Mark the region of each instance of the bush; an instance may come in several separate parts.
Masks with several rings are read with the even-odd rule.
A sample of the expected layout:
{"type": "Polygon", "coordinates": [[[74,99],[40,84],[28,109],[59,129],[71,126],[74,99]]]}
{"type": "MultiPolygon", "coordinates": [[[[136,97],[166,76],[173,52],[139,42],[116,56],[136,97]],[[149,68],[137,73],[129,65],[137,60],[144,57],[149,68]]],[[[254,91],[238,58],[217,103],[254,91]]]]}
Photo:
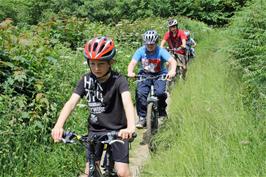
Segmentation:
{"type": "Polygon", "coordinates": [[[248,108],[254,111],[257,118],[265,118],[266,114],[266,86],[266,67],[265,59],[266,53],[266,35],[265,33],[266,23],[264,19],[266,18],[266,5],[264,1],[254,0],[252,5],[239,12],[233,20],[229,31],[232,36],[233,47],[231,50],[232,57],[236,60],[235,69],[241,70],[243,77],[244,86],[245,86],[243,90],[244,96],[243,98],[248,108]]]}
{"type": "Polygon", "coordinates": [[[170,0],[157,0],[153,1],[137,0],[130,1],[120,0],[116,0],[111,3],[107,0],[100,0],[96,1],[92,0],[87,1],[83,0],[59,0],[61,1],[51,0],[46,1],[42,0],[34,1],[15,0],[17,1],[4,0],[0,7],[0,21],[8,17],[14,19],[15,23],[19,23],[36,24],[42,20],[46,20],[53,15],[62,14],[69,16],[86,17],[91,21],[100,21],[106,24],[115,24],[124,19],[134,21],[138,19],[149,17],[165,17],[181,15],[202,21],[210,25],[220,26],[226,24],[230,18],[234,15],[235,11],[239,10],[248,0],[210,0],[200,1],[188,0],[182,1],[170,0]]]}

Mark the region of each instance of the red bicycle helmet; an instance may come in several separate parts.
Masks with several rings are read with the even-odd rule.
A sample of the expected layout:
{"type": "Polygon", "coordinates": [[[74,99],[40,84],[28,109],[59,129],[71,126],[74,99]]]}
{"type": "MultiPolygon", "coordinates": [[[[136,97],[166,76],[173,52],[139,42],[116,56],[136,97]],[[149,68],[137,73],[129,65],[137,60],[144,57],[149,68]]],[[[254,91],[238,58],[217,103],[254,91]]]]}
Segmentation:
{"type": "Polygon", "coordinates": [[[96,37],[92,39],[85,44],[84,51],[84,57],[89,60],[104,60],[108,61],[112,59],[115,55],[116,51],[113,40],[107,37],[103,36],[101,37],[96,37]]]}

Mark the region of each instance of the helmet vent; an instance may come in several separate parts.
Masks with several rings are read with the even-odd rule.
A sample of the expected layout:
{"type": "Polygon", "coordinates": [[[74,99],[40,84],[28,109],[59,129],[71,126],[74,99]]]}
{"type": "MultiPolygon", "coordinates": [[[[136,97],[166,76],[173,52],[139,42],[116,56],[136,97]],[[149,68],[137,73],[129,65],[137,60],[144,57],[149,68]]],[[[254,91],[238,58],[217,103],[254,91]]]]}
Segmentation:
{"type": "Polygon", "coordinates": [[[102,45],[99,50],[100,51],[102,51],[105,46],[103,45],[102,45]]]}
{"type": "Polygon", "coordinates": [[[94,43],[93,46],[93,51],[95,51],[98,45],[98,43],[94,43]]]}
{"type": "Polygon", "coordinates": [[[111,55],[112,51],[113,50],[110,51],[103,55],[103,56],[107,56],[111,55]]]}

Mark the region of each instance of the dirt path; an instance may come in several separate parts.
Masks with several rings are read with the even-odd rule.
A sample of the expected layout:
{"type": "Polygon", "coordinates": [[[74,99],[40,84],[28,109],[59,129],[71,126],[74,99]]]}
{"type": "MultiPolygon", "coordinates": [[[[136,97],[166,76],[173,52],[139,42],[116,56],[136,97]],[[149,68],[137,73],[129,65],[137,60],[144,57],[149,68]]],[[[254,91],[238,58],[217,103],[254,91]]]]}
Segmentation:
{"type": "MultiPolygon", "coordinates": [[[[141,142],[143,138],[143,134],[145,131],[145,129],[141,130],[137,130],[137,137],[132,145],[132,148],[130,152],[130,170],[132,174],[132,177],[140,177],[140,173],[141,169],[144,165],[149,159],[150,157],[150,153],[148,147],[148,145],[140,145],[140,141],[141,142]]],[[[168,96],[166,101],[168,105],[170,101],[169,92],[168,94],[167,92],[168,96]]],[[[137,120],[137,116],[136,114],[136,118],[137,120]]]]}
{"type": "MultiPolygon", "coordinates": [[[[141,145],[140,143],[143,139],[143,133],[144,133],[146,129],[136,129],[137,137],[131,145],[130,155],[129,162],[130,160],[129,166],[130,164],[130,169],[132,176],[133,177],[139,177],[140,175],[141,168],[144,166],[145,162],[149,159],[150,155],[149,152],[148,145],[141,145]]],[[[136,122],[138,121],[138,117],[136,111],[135,113],[136,118],[136,122]]]]}
{"type": "Polygon", "coordinates": [[[140,145],[135,148],[131,153],[135,154],[131,157],[130,158],[130,170],[132,174],[132,177],[139,177],[140,175],[140,171],[143,166],[145,163],[149,158],[149,154],[148,145],[140,145]]]}

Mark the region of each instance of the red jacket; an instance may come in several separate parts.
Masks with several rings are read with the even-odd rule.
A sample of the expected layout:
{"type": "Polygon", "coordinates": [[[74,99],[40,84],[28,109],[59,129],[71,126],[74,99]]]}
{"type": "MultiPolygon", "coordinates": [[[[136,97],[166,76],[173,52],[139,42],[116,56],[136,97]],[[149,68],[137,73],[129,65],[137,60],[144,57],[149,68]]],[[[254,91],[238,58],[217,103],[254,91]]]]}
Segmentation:
{"type": "MultiPolygon", "coordinates": [[[[175,37],[171,31],[166,32],[163,39],[167,41],[169,46],[171,49],[180,47],[182,44],[182,39],[183,39],[187,40],[187,36],[186,36],[184,31],[179,29],[176,29],[176,34],[177,34],[175,37]]],[[[185,54],[185,50],[183,49],[178,51],[176,52],[184,55],[185,54]]]]}

